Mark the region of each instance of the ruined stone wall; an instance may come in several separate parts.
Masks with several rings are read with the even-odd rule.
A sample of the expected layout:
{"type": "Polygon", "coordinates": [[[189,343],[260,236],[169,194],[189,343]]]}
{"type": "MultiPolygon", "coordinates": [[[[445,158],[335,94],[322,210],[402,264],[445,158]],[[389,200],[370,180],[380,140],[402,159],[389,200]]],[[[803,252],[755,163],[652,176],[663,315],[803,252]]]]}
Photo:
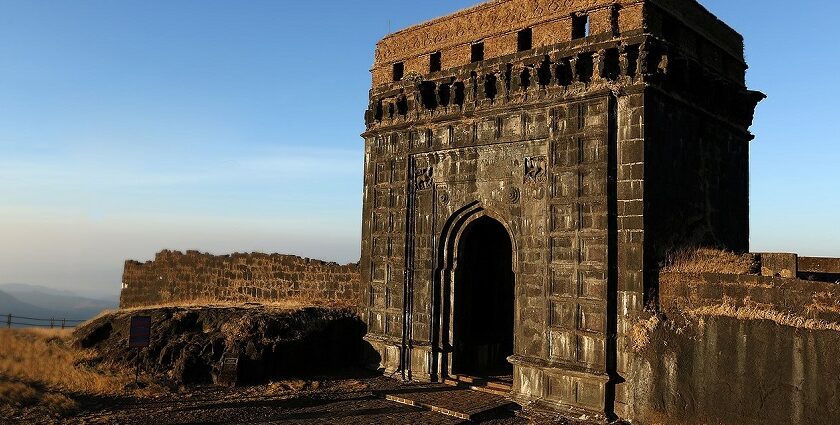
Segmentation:
{"type": "Polygon", "coordinates": [[[491,59],[515,52],[517,30],[532,27],[535,48],[573,41],[573,17],[585,12],[589,19],[590,35],[605,38],[634,32],[640,29],[644,18],[651,33],[680,34],[674,41],[711,66],[725,69],[744,83],[743,37],[693,0],[496,0],[483,3],[456,13],[413,26],[389,35],[378,43],[372,74],[374,87],[391,82],[391,65],[400,62],[404,63],[406,72],[413,71],[423,74],[429,73],[428,56],[436,52],[440,53],[444,70],[470,64],[470,45],[482,41],[485,45],[485,59],[491,59]],[[680,25],[671,25],[676,21],[681,21],[680,25]]]}
{"type": "Polygon", "coordinates": [[[319,303],[334,302],[345,304],[356,304],[359,296],[359,264],[344,265],[288,255],[251,253],[216,256],[191,250],[185,253],[164,250],[156,255],[154,261],[144,262],[126,261],[120,303],[122,308],[164,304],[193,303],[220,301],[243,302],[273,302],[298,301],[319,303]]]}
{"type": "Polygon", "coordinates": [[[840,413],[840,352],[840,287],[834,284],[762,276],[705,274],[701,275],[667,273],[660,278],[662,314],[636,323],[634,342],[639,355],[632,374],[634,418],[640,423],[832,424],[840,413]]]}

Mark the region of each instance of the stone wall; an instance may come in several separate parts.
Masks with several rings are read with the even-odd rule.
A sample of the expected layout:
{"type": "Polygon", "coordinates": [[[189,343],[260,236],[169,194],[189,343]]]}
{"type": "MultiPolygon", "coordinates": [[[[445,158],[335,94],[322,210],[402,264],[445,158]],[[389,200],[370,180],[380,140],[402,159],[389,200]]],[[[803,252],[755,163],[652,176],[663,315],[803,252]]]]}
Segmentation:
{"type": "Polygon", "coordinates": [[[166,250],[156,254],[154,261],[142,263],[128,260],[125,264],[120,304],[122,308],[164,304],[194,303],[207,301],[256,302],[273,302],[296,301],[319,303],[329,303],[356,304],[359,296],[359,264],[344,265],[288,255],[251,253],[216,256],[195,251],[180,252],[166,250]]]}
{"type": "Polygon", "coordinates": [[[639,322],[634,331],[634,343],[639,355],[633,373],[634,418],[637,423],[814,424],[835,423],[840,410],[840,345],[840,286],[828,283],[754,275],[685,274],[667,273],[660,277],[661,314],[639,322]]]}
{"type": "Polygon", "coordinates": [[[743,57],[743,39],[738,33],[715,17],[696,1],[672,0],[495,0],[485,2],[459,12],[410,27],[388,35],[377,44],[375,60],[372,71],[373,85],[378,86],[392,81],[392,64],[403,63],[407,72],[429,73],[429,54],[440,53],[444,70],[471,64],[471,43],[480,42],[485,43],[485,59],[492,59],[517,52],[516,34],[519,29],[532,27],[535,48],[573,41],[573,16],[588,16],[590,34],[602,38],[638,32],[644,19],[652,32],[662,32],[668,25],[661,17],[669,14],[684,22],[689,36],[680,38],[681,47],[705,57],[709,66],[719,67],[728,61],[733,70],[744,70],[743,57]]]}

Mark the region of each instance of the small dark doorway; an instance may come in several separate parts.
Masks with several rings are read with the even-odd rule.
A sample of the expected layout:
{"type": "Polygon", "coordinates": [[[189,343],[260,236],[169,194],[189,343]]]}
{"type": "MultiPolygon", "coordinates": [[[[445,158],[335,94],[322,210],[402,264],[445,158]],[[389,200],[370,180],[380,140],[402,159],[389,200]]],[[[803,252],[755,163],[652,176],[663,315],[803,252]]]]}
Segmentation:
{"type": "Polygon", "coordinates": [[[462,234],[458,248],[454,290],[454,353],[452,367],[453,373],[480,377],[506,376],[512,374],[512,365],[505,359],[513,353],[514,305],[514,275],[512,265],[512,244],[507,231],[502,224],[491,218],[484,216],[470,223],[462,234]]]}

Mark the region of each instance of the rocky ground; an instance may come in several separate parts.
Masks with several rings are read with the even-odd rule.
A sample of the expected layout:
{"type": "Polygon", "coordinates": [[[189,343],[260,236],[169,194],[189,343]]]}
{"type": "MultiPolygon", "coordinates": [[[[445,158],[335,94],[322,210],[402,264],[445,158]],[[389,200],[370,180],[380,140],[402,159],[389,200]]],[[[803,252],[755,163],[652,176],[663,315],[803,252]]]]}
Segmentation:
{"type": "MultiPolygon", "coordinates": [[[[411,384],[377,374],[364,367],[368,357],[362,337],[365,327],[351,308],[318,308],[274,309],[257,306],[225,307],[169,307],[108,313],[85,324],[70,335],[40,335],[14,330],[2,337],[19,347],[0,356],[0,423],[143,424],[224,423],[329,424],[456,424],[464,421],[419,407],[414,407],[387,400],[386,396],[420,393],[445,404],[475,407],[471,397],[459,398],[465,390],[438,384],[411,384]],[[152,335],[149,347],[140,349],[128,347],[129,322],[136,315],[152,316],[152,335]],[[239,361],[231,383],[221,365],[232,357],[239,361]],[[24,388],[33,395],[21,398],[17,388],[24,388]],[[135,369],[141,371],[136,382],[133,376],[135,369]]],[[[523,424],[528,422],[504,406],[481,416],[483,424],[523,424]]],[[[558,418],[546,418],[545,423],[571,424],[558,418]]]]}
{"type": "MultiPolygon", "coordinates": [[[[406,389],[406,384],[381,376],[360,376],[356,375],[312,380],[290,380],[250,387],[228,388],[208,386],[192,387],[178,392],[147,399],[118,398],[93,401],[85,410],[59,422],[73,424],[129,424],[240,423],[308,424],[368,424],[375,425],[398,424],[459,424],[463,421],[426,410],[395,403],[384,399],[384,393],[406,389]]],[[[482,423],[503,425],[528,423],[509,411],[502,411],[482,423]]]]}
{"type": "Polygon", "coordinates": [[[217,383],[222,379],[223,358],[238,360],[234,381],[238,384],[261,384],[277,379],[304,377],[360,366],[365,327],[353,309],[312,307],[295,309],[275,309],[253,306],[249,307],[201,308],[168,307],[144,310],[119,311],[99,317],[79,328],[73,335],[79,349],[88,349],[99,353],[99,360],[115,367],[133,369],[137,366],[157,382],[175,387],[217,383]],[[134,348],[127,346],[131,316],[149,315],[152,319],[151,344],[144,348],[134,348]]]}

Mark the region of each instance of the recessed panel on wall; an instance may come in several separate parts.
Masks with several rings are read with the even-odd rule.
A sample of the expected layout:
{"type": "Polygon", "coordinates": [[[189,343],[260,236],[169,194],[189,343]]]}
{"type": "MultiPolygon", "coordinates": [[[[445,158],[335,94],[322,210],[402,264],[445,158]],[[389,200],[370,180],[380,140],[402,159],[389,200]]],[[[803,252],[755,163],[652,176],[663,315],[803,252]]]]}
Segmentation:
{"type": "Polygon", "coordinates": [[[435,148],[446,148],[450,146],[451,142],[450,138],[453,132],[452,128],[448,126],[442,126],[434,129],[433,132],[434,141],[433,141],[435,148]]]}
{"type": "Polygon", "coordinates": [[[552,262],[574,262],[578,259],[574,249],[574,240],[573,236],[557,236],[550,239],[551,259],[552,262]]]}
{"type": "Polygon", "coordinates": [[[606,231],[608,218],[606,206],[603,202],[581,202],[579,205],[580,214],[579,215],[581,221],[580,226],[580,230],[587,231],[606,231]]]}
{"type": "Polygon", "coordinates": [[[581,196],[601,196],[606,195],[606,190],[607,182],[605,169],[598,168],[594,169],[589,168],[581,170],[581,186],[579,191],[581,196]]]}
{"type": "Polygon", "coordinates": [[[602,237],[587,237],[587,238],[579,238],[580,261],[586,263],[590,263],[605,264],[607,260],[607,253],[608,249],[607,245],[606,238],[602,237]]]}
{"type": "Polygon", "coordinates": [[[454,126],[454,139],[451,143],[455,146],[466,146],[472,143],[473,135],[473,127],[472,123],[462,123],[454,126]]]}
{"type": "Polygon", "coordinates": [[[580,297],[583,298],[597,300],[606,300],[607,282],[607,277],[605,271],[582,271],[579,273],[580,285],[580,297]]]}
{"type": "Polygon", "coordinates": [[[554,141],[552,146],[554,166],[557,167],[572,167],[578,165],[578,152],[577,148],[578,140],[577,138],[564,138],[559,140],[554,141]]]}
{"type": "Polygon", "coordinates": [[[517,140],[521,140],[523,137],[523,128],[522,124],[523,119],[521,114],[511,114],[501,118],[501,137],[506,140],[510,141],[517,140]]]}
{"type": "Polygon", "coordinates": [[[576,338],[577,352],[577,360],[592,367],[602,368],[605,364],[605,345],[603,337],[597,337],[579,334],[576,338]]]}
{"type": "Polygon", "coordinates": [[[605,142],[605,137],[601,137],[597,138],[583,139],[582,142],[583,153],[581,156],[581,162],[585,164],[606,164],[607,160],[607,146],[605,142]]]}
{"type": "Polygon", "coordinates": [[[385,308],[386,304],[387,293],[387,289],[385,287],[378,285],[372,285],[370,288],[370,293],[372,301],[371,304],[374,308],[385,308]]]}
{"type": "Polygon", "coordinates": [[[552,295],[566,297],[573,297],[577,296],[577,275],[575,269],[571,267],[566,268],[562,267],[553,267],[551,270],[551,291],[552,295]]]}
{"type": "Polygon", "coordinates": [[[497,119],[494,117],[481,119],[478,123],[476,134],[478,143],[485,143],[492,142],[496,140],[497,128],[497,119]]]}
{"type": "Polygon", "coordinates": [[[388,189],[376,189],[374,193],[374,208],[387,208],[389,205],[390,195],[388,189]]]}
{"type": "Polygon", "coordinates": [[[539,139],[548,137],[549,133],[549,125],[548,114],[544,111],[537,111],[539,112],[534,112],[528,115],[526,122],[526,136],[530,139],[539,139]]]}
{"type": "Polygon", "coordinates": [[[576,230],[577,226],[577,208],[575,204],[556,204],[551,206],[551,232],[567,232],[576,230]]]}
{"type": "Polygon", "coordinates": [[[567,361],[576,361],[576,353],[575,346],[576,342],[574,332],[555,329],[551,329],[549,332],[549,347],[550,357],[553,359],[567,361]]]}
{"type": "Polygon", "coordinates": [[[552,185],[552,196],[559,198],[567,198],[577,196],[578,176],[577,171],[559,171],[554,174],[552,185]]]}
{"type": "Polygon", "coordinates": [[[551,316],[550,325],[556,327],[572,330],[576,329],[576,314],[577,306],[574,302],[562,301],[551,301],[551,316]]]}
{"type": "Polygon", "coordinates": [[[402,335],[401,314],[397,313],[386,313],[385,316],[386,323],[386,327],[385,331],[386,335],[398,337],[402,335]]]}
{"type": "Polygon", "coordinates": [[[594,409],[600,409],[604,402],[604,388],[603,384],[590,382],[583,380],[579,380],[577,386],[577,402],[582,405],[594,409]]]}
{"type": "Polygon", "coordinates": [[[383,333],[385,328],[385,323],[384,314],[378,311],[374,311],[370,313],[370,320],[369,324],[371,332],[378,333],[383,333]]]}
{"type": "Polygon", "coordinates": [[[372,267],[373,272],[372,275],[372,280],[378,282],[385,282],[386,276],[386,264],[383,263],[384,259],[380,258],[375,260],[375,262],[372,267]]]}
{"type": "Polygon", "coordinates": [[[565,375],[550,373],[545,373],[546,385],[546,398],[552,401],[563,401],[568,402],[574,400],[575,380],[565,375]]]}
{"type": "Polygon", "coordinates": [[[578,305],[578,329],[584,331],[604,334],[606,331],[606,319],[603,313],[604,306],[601,304],[589,304],[583,303],[578,305]]]}

